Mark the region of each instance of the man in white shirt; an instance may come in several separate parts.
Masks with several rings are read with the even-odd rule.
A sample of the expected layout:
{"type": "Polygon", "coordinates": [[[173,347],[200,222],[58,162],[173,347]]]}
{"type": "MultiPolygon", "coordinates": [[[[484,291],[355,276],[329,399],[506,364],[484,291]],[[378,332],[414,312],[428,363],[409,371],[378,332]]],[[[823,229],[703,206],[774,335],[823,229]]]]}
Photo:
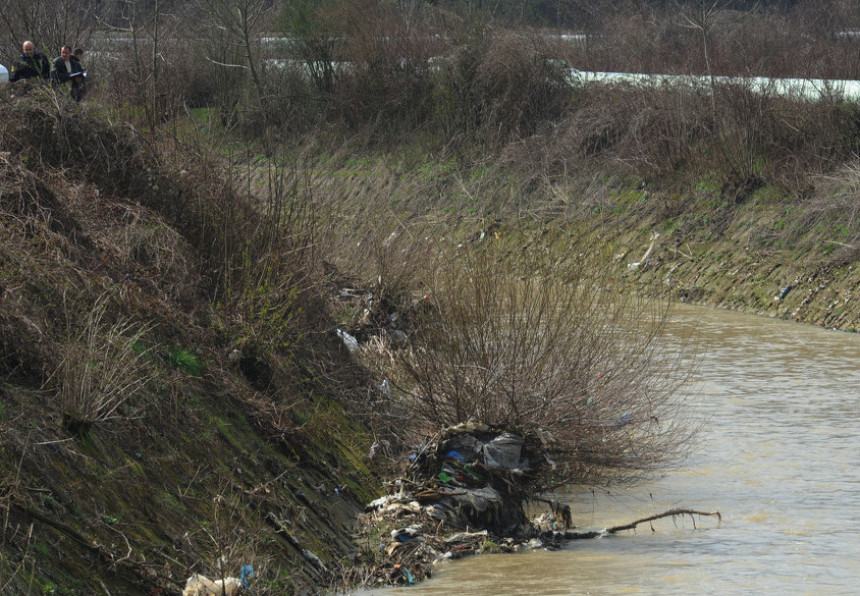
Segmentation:
{"type": "Polygon", "coordinates": [[[53,65],[53,78],[56,83],[63,84],[67,82],[71,82],[71,97],[76,101],[80,101],[85,91],[85,78],[86,74],[80,62],[76,56],[72,55],[72,48],[67,45],[62,46],[60,56],[55,59],[53,65]]]}

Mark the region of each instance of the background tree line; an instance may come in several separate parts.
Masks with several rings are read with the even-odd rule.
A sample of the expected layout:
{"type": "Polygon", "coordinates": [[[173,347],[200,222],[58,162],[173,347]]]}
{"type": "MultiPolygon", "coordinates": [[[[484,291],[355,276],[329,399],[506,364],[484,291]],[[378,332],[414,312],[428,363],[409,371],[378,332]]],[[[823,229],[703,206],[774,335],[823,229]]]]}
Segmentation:
{"type": "MultiPolygon", "coordinates": [[[[851,31],[860,20],[859,3],[838,1],[754,2],[719,0],[504,2],[427,2],[380,0],[339,0],[274,2],[270,0],[133,0],[96,2],[0,0],[2,61],[9,64],[27,38],[52,57],[63,43],[85,47],[92,93],[153,130],[180,115],[195,113],[242,136],[280,145],[309,133],[357,139],[380,148],[407,139],[434,150],[495,151],[573,116],[578,118],[597,110],[584,130],[610,116],[615,120],[582,137],[583,151],[602,154],[625,138],[621,124],[654,100],[624,107],[632,95],[616,106],[630,113],[610,115],[610,107],[595,89],[571,89],[565,82],[568,64],[582,70],[723,75],[860,79],[860,52],[851,31]],[[570,16],[570,25],[556,30],[538,26],[564,14],[570,16]],[[565,38],[555,32],[588,33],[565,38]]],[[[735,138],[769,147],[786,147],[797,138],[802,148],[823,141],[826,148],[804,158],[819,169],[854,150],[852,106],[838,106],[817,120],[818,128],[807,135],[808,118],[786,129],[779,122],[792,122],[800,115],[763,117],[769,109],[760,97],[717,97],[713,89],[705,103],[668,104],[648,112],[675,125],[656,136],[632,132],[636,157],[623,163],[644,163],[652,175],[658,162],[677,172],[679,162],[666,156],[689,152],[700,137],[735,138]],[[754,134],[718,134],[719,126],[746,126],[758,121],[765,129],[754,134]],[[832,122],[838,134],[818,134],[832,122]],[[663,138],[670,147],[651,147],[663,138]]],[[[791,159],[770,160],[791,172],[791,159]]]]}
{"type": "MultiPolygon", "coordinates": [[[[213,10],[234,8],[240,12],[255,6],[257,11],[264,11],[273,17],[265,23],[267,30],[296,35],[303,35],[318,17],[337,6],[341,11],[353,3],[337,0],[269,0],[208,2],[201,0],[75,0],[1,0],[0,5],[0,22],[3,30],[0,39],[0,59],[7,63],[17,55],[23,40],[33,38],[52,55],[54,46],[78,42],[86,44],[95,31],[125,31],[139,23],[159,18],[174,18],[192,25],[213,10]]],[[[375,3],[379,8],[407,14],[429,7],[459,19],[491,21],[503,26],[554,27],[583,32],[598,32],[619,19],[641,15],[657,18],[698,9],[791,15],[798,12],[815,21],[824,21],[838,29],[849,29],[859,24],[857,3],[832,0],[821,2],[812,0],[465,0],[386,0],[375,3]]]]}

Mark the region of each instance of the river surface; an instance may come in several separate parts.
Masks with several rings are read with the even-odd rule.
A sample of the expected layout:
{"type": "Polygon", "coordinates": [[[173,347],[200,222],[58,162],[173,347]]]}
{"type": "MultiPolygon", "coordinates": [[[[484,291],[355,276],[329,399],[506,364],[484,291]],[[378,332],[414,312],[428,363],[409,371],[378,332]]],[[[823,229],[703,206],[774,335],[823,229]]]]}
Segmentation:
{"type": "Polygon", "coordinates": [[[579,540],[558,551],[531,551],[519,554],[476,556],[439,564],[432,579],[408,588],[390,588],[373,594],[447,595],[700,594],[860,594],[860,336],[725,311],[680,306],[672,316],[670,335],[679,337],[694,333],[700,342],[700,368],[686,398],[705,425],[694,453],[679,470],[647,485],[566,495],[579,530],[608,527],[678,507],[722,512],[722,524],[714,518],[662,520],[640,526],[638,530],[597,540],[579,540]]]}

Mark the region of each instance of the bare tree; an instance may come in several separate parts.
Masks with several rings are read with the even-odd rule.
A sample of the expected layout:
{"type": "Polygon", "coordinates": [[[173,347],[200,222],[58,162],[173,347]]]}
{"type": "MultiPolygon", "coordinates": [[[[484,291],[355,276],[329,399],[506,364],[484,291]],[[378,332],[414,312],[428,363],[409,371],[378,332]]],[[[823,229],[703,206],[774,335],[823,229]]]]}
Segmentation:
{"type": "MultiPolygon", "coordinates": [[[[733,184],[744,190],[753,185],[758,184],[751,149],[746,139],[747,135],[725,134],[725,114],[721,114],[718,105],[718,98],[716,78],[712,63],[713,32],[717,24],[726,20],[720,18],[737,3],[732,0],[696,0],[684,6],[682,13],[683,25],[700,31],[703,55],[710,88],[711,113],[713,132],[713,142],[729,169],[733,184]],[[731,139],[738,145],[729,147],[727,143],[731,139]]],[[[749,93],[749,89],[742,89],[740,94],[749,93]]],[[[750,10],[756,9],[754,4],[750,10]]]]}
{"type": "Polygon", "coordinates": [[[688,27],[697,30],[701,36],[703,56],[709,81],[713,115],[715,119],[717,111],[716,100],[716,83],[711,61],[711,39],[716,15],[730,4],[730,0],[696,0],[698,1],[684,4],[682,11],[681,9],[682,26],[688,27]]]}
{"type": "Polygon", "coordinates": [[[666,347],[663,332],[668,306],[611,291],[601,280],[607,272],[591,265],[592,260],[584,253],[574,271],[565,271],[566,283],[558,282],[558,272],[549,275],[554,258],[539,257],[522,267],[504,261],[494,254],[476,254],[457,258],[440,267],[430,283],[428,316],[411,351],[402,355],[404,402],[419,433],[430,436],[439,429],[471,420],[524,433],[540,433],[547,438],[548,452],[558,465],[552,482],[559,485],[642,475],[682,452],[692,435],[678,409],[677,390],[688,377],[691,365],[682,363],[683,350],[666,347]],[[533,270],[534,274],[525,276],[513,272],[533,270]]]}
{"type": "Polygon", "coordinates": [[[177,19],[169,11],[176,6],[175,0],[122,0],[114,6],[115,12],[107,15],[100,22],[103,48],[115,54],[120,58],[111,68],[108,76],[112,78],[111,92],[121,104],[130,99],[141,106],[146,124],[150,131],[154,131],[160,122],[167,108],[169,90],[163,83],[163,75],[170,52],[166,47],[167,41],[174,37],[171,33],[177,19]]]}
{"type": "Polygon", "coordinates": [[[271,10],[271,4],[262,0],[198,0],[197,8],[205,21],[204,26],[212,43],[205,57],[211,63],[222,69],[242,69],[248,73],[252,81],[257,107],[265,116],[266,86],[260,71],[259,35],[271,10]]]}
{"type": "Polygon", "coordinates": [[[85,45],[98,23],[101,5],[94,0],[0,0],[0,47],[2,51],[1,59],[8,63],[17,56],[25,39],[33,40],[39,50],[50,56],[58,55],[61,45],[85,45]]]}

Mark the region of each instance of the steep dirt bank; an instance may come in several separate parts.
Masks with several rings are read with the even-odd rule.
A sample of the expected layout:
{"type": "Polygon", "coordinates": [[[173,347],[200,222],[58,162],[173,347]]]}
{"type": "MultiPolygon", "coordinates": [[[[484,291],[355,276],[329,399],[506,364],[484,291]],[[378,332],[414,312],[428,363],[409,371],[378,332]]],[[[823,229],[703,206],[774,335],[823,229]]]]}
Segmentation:
{"type": "Polygon", "coordinates": [[[732,213],[723,215],[728,219],[718,228],[701,224],[702,214],[665,219],[640,212],[590,218],[580,221],[551,221],[535,230],[513,225],[497,235],[511,235],[506,242],[507,250],[533,250],[545,244],[564,247],[569,243],[579,251],[585,246],[599,247],[605,272],[601,275],[605,286],[665,297],[691,304],[722,308],[851,332],[860,331],[860,249],[833,237],[826,229],[807,229],[799,238],[789,242],[772,233],[774,214],[759,208],[753,216],[743,207],[732,213]],[[766,242],[756,234],[767,234],[766,242]]]}
{"type": "MultiPolygon", "coordinates": [[[[35,100],[29,104],[0,104],[0,425],[0,594],[179,594],[191,573],[238,576],[243,565],[255,567],[254,594],[314,593],[336,581],[353,548],[350,535],[357,511],[379,494],[380,472],[366,455],[374,438],[356,415],[367,381],[315,306],[323,299],[294,289],[284,302],[272,289],[277,275],[268,276],[269,284],[250,293],[266,307],[245,308],[241,284],[218,299],[217,270],[205,251],[256,218],[239,196],[227,195],[232,214],[222,221],[209,170],[179,172],[177,164],[147,144],[127,125],[112,125],[90,112],[71,112],[35,100]],[[290,308],[299,294],[301,309],[290,308]]],[[[255,247],[245,242],[238,247],[249,270],[255,247]]],[[[230,263],[229,244],[221,244],[221,268],[230,263]]]]}

